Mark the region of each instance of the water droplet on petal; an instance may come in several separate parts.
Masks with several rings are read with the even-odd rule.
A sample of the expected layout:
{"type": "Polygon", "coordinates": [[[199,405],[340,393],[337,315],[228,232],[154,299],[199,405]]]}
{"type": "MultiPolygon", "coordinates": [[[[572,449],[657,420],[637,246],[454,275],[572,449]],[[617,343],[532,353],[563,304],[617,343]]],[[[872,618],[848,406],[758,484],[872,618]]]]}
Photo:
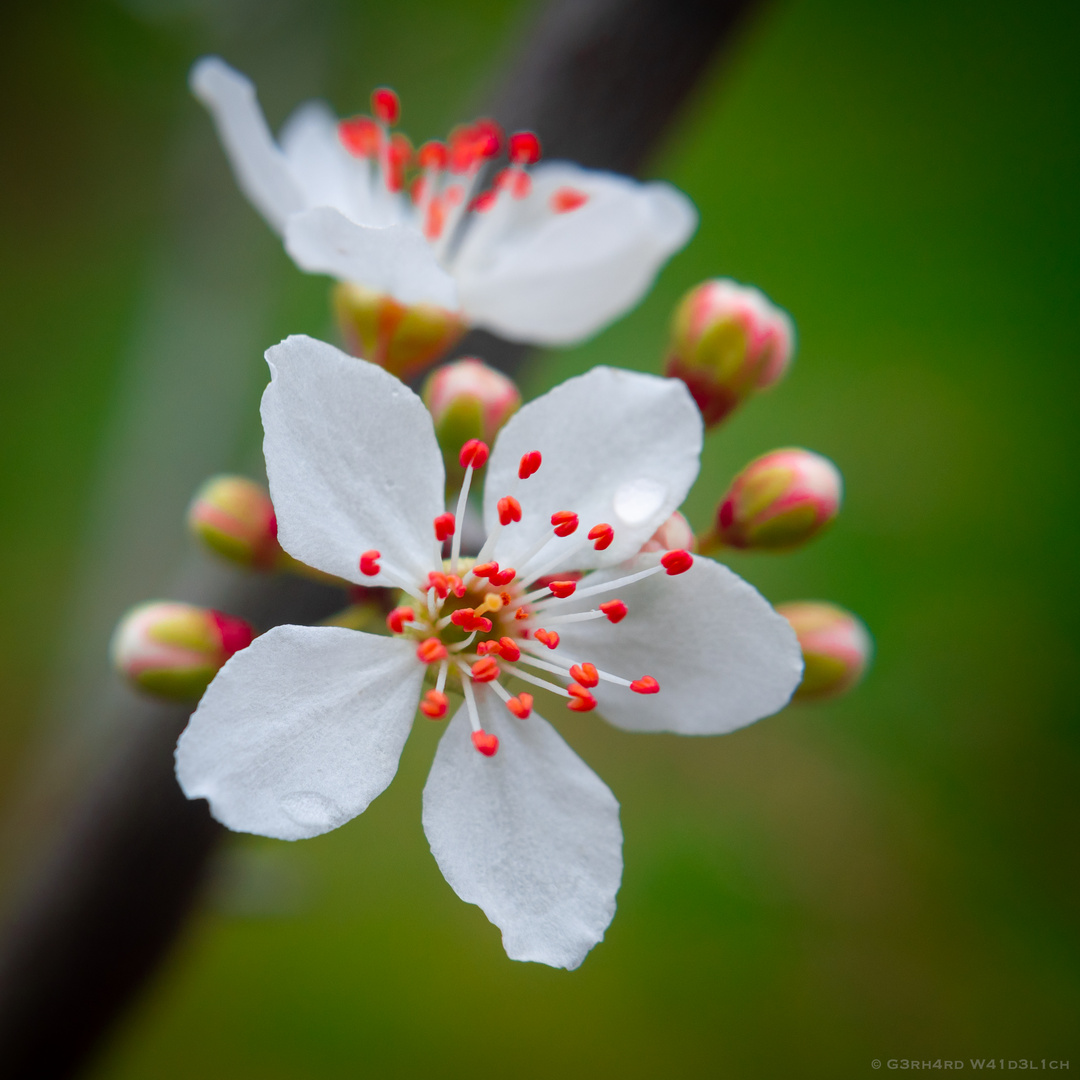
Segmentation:
{"type": "Polygon", "coordinates": [[[324,830],[335,828],[348,820],[350,815],[331,800],[315,792],[307,791],[291,792],[281,798],[280,805],[285,814],[299,825],[306,828],[316,828],[324,830]]]}
{"type": "Polygon", "coordinates": [[[646,477],[624,483],[616,490],[613,501],[615,513],[622,523],[631,526],[639,525],[654,515],[661,507],[667,494],[666,488],[661,484],[646,477]]]}

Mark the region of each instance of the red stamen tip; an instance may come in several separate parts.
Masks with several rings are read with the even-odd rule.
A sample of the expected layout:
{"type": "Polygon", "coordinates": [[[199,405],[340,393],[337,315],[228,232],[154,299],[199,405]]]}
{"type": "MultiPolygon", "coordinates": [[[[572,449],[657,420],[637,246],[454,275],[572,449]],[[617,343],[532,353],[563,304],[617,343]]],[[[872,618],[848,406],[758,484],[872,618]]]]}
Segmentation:
{"type": "Polygon", "coordinates": [[[549,582],[548,587],[554,596],[558,598],[567,598],[575,592],[577,585],[576,581],[561,580],[549,582]]]}
{"type": "Polygon", "coordinates": [[[475,749],[485,756],[491,757],[497,752],[499,744],[498,738],[493,734],[481,730],[473,732],[471,737],[475,749]]]}
{"type": "Polygon", "coordinates": [[[531,451],[522,456],[519,466],[519,478],[523,480],[528,478],[538,470],[542,462],[542,457],[540,451],[531,451]]]}
{"type": "Polygon", "coordinates": [[[614,624],[622,620],[628,612],[626,604],[620,600],[615,599],[601,604],[600,603],[599,608],[610,622],[614,624]]]}
{"type": "Polygon", "coordinates": [[[568,536],[577,530],[579,523],[579,519],[577,514],[569,511],[560,511],[553,514],[550,520],[556,535],[562,537],[568,536]]]}
{"type": "Polygon", "coordinates": [[[511,567],[500,571],[490,576],[489,581],[493,586],[500,587],[511,583],[516,576],[516,569],[511,567]]]}
{"type": "Polygon", "coordinates": [[[472,678],[475,682],[483,683],[490,682],[498,678],[500,670],[496,661],[489,654],[474,663],[470,670],[472,678]]]}
{"type": "Polygon", "coordinates": [[[598,551],[604,550],[610,546],[614,538],[614,530],[609,524],[603,523],[595,526],[591,529],[587,535],[589,540],[594,541],[594,549],[598,551]]]}
{"type": "Polygon", "coordinates": [[[566,213],[578,209],[588,201],[588,195],[580,190],[568,187],[564,187],[555,191],[550,197],[549,204],[554,213],[566,213]]]}
{"type": "Polygon", "coordinates": [[[595,697],[584,687],[573,681],[567,688],[571,696],[567,707],[571,710],[577,712],[587,712],[595,708],[597,704],[595,697]]]}
{"type": "Polygon", "coordinates": [[[497,574],[499,568],[497,562],[486,562],[488,563],[479,564],[473,567],[472,572],[476,577],[485,578],[489,578],[497,574]]]}
{"type": "Polygon", "coordinates": [[[681,549],[667,552],[662,557],[660,561],[669,576],[681,574],[689,570],[693,563],[693,557],[691,553],[681,549]]]}
{"type": "Polygon", "coordinates": [[[560,638],[558,633],[553,631],[549,631],[543,628],[539,628],[534,633],[533,637],[550,649],[555,649],[559,644],[560,638]]]}
{"type": "Polygon", "coordinates": [[[489,455],[489,447],[479,439],[470,439],[463,446],[459,456],[460,467],[479,469],[486,463],[489,455]]]}
{"type": "Polygon", "coordinates": [[[414,619],[415,613],[413,608],[409,607],[396,607],[387,616],[386,621],[388,628],[394,633],[399,634],[403,632],[405,623],[410,622],[414,619]]]}
{"type": "Polygon", "coordinates": [[[630,689],[635,692],[641,694],[654,694],[659,692],[660,687],[656,679],[650,676],[645,676],[630,683],[630,689]]]}
{"type": "Polygon", "coordinates": [[[521,655],[520,649],[510,637],[503,636],[497,644],[500,653],[505,660],[512,662],[519,660],[521,655]]]}
{"type": "Polygon", "coordinates": [[[517,609],[514,616],[515,620],[522,621],[528,619],[531,613],[527,607],[523,605],[517,609]]]}
{"type": "Polygon", "coordinates": [[[438,638],[432,637],[421,642],[417,649],[417,658],[424,663],[429,664],[443,660],[447,657],[447,648],[438,638]]]}
{"type": "Polygon", "coordinates": [[[361,116],[340,121],[338,127],[339,140],[350,154],[357,157],[374,157],[378,151],[380,135],[378,125],[370,117],[361,116]]]}
{"type": "Polygon", "coordinates": [[[397,123],[400,115],[400,101],[398,96],[391,88],[381,87],[373,91],[371,97],[371,105],[373,113],[382,122],[391,126],[397,123]]]}
{"type": "Polygon", "coordinates": [[[380,573],[380,567],[378,561],[382,554],[377,550],[370,550],[362,553],[359,562],[359,568],[362,574],[366,576],[375,576],[380,573]]]}
{"type": "Polygon", "coordinates": [[[432,689],[426,692],[420,706],[420,711],[428,718],[434,720],[443,718],[447,712],[448,702],[445,693],[432,689]]]}
{"type": "Polygon", "coordinates": [[[494,206],[497,196],[494,191],[485,191],[476,196],[470,203],[468,209],[478,213],[484,213],[490,210],[494,206]]]}
{"type": "Polygon", "coordinates": [[[433,522],[436,540],[442,542],[454,535],[456,524],[454,514],[447,512],[435,517],[433,522]]]}
{"type": "Polygon", "coordinates": [[[428,580],[424,590],[435,589],[436,592],[440,599],[445,599],[449,593],[449,583],[445,574],[439,571],[431,571],[428,576],[428,580]]]}
{"type": "Polygon", "coordinates": [[[527,719],[531,713],[533,702],[533,696],[527,692],[523,692],[514,697],[510,698],[506,703],[508,708],[514,715],[520,719],[527,719]]]}
{"type": "Polygon", "coordinates": [[[462,578],[454,573],[446,575],[448,586],[457,598],[462,598],[466,592],[466,588],[462,578]]]}
{"type": "Polygon", "coordinates": [[[571,667],[569,673],[572,679],[582,686],[589,688],[595,687],[599,681],[599,676],[596,667],[590,663],[579,664],[581,665],[576,664],[571,667]]]}
{"type": "Polygon", "coordinates": [[[422,145],[418,153],[418,162],[421,168],[442,170],[446,168],[449,161],[449,151],[445,144],[437,140],[431,140],[422,145]]]}
{"type": "Polygon", "coordinates": [[[505,526],[513,522],[520,522],[522,514],[520,503],[513,496],[507,496],[500,499],[497,504],[499,520],[501,525],[505,526]]]}
{"type": "Polygon", "coordinates": [[[532,131],[520,131],[511,135],[509,139],[508,155],[511,161],[516,164],[527,165],[536,163],[541,158],[541,147],[539,138],[532,131]]]}

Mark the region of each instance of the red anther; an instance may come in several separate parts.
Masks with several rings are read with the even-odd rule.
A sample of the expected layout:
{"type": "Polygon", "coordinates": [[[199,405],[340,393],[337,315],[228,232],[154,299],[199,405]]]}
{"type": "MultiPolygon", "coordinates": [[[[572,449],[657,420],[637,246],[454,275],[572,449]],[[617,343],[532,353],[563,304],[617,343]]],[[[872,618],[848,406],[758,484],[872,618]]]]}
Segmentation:
{"type": "Polygon", "coordinates": [[[394,633],[399,634],[403,632],[405,623],[410,622],[414,619],[415,615],[414,609],[410,607],[396,607],[387,616],[386,621],[388,628],[394,633]]]}
{"type": "Polygon", "coordinates": [[[441,542],[454,535],[456,524],[454,514],[447,512],[435,517],[433,522],[436,539],[441,542]]]}
{"type": "Polygon", "coordinates": [[[471,737],[473,744],[477,751],[489,757],[493,756],[498,750],[499,742],[498,738],[493,734],[481,730],[473,732],[471,737]]]}
{"type": "Polygon", "coordinates": [[[577,585],[576,581],[561,580],[549,582],[548,587],[554,596],[558,598],[567,598],[575,592],[577,585]]]}
{"type": "Polygon", "coordinates": [[[595,697],[584,687],[574,681],[566,688],[571,696],[567,706],[570,710],[578,712],[587,712],[595,708],[597,704],[595,697]]]}
{"type": "Polygon", "coordinates": [[[656,679],[650,676],[645,676],[630,683],[630,689],[635,692],[641,694],[654,694],[659,692],[660,687],[656,679]]]}
{"type": "Polygon", "coordinates": [[[479,564],[473,567],[472,572],[476,577],[487,578],[497,574],[499,568],[497,562],[486,562],[488,563],[479,564]]]}
{"type": "Polygon", "coordinates": [[[508,155],[510,160],[516,164],[534,164],[541,158],[541,146],[538,137],[532,131],[521,131],[513,134],[509,137],[508,155]]]}
{"type": "Polygon", "coordinates": [[[485,633],[490,632],[492,625],[491,621],[485,617],[477,615],[473,608],[463,608],[451,613],[451,621],[454,625],[458,626],[467,633],[478,631],[485,633]]]}
{"type": "Polygon", "coordinates": [[[436,592],[440,599],[445,599],[449,593],[449,584],[445,574],[439,571],[433,571],[428,574],[428,580],[424,590],[435,589],[436,592]]]}
{"type": "Polygon", "coordinates": [[[595,687],[599,681],[599,676],[596,667],[590,663],[572,665],[569,672],[572,679],[582,686],[590,688],[595,687]]]}
{"type": "Polygon", "coordinates": [[[485,656],[473,664],[470,670],[472,678],[475,682],[482,683],[490,682],[498,678],[500,670],[496,661],[490,656],[485,656]]]}
{"type": "Polygon", "coordinates": [[[564,187],[555,191],[550,197],[549,204],[554,213],[565,213],[578,209],[588,201],[588,195],[580,190],[568,187],[564,187]]]}
{"type": "Polygon", "coordinates": [[[556,535],[562,537],[569,536],[577,530],[579,523],[579,519],[576,513],[568,511],[560,511],[553,514],[550,520],[556,535]]]}
{"type": "Polygon", "coordinates": [[[421,168],[442,170],[446,168],[449,160],[449,152],[446,144],[437,140],[430,140],[421,146],[418,152],[418,163],[421,168]]]}
{"type": "Polygon", "coordinates": [[[459,462],[462,468],[471,467],[475,469],[481,468],[487,461],[489,454],[489,447],[479,439],[470,439],[463,446],[459,456],[459,462]]]}
{"type": "Polygon", "coordinates": [[[405,135],[396,132],[391,138],[388,155],[386,181],[388,189],[395,192],[404,191],[405,183],[405,172],[411,159],[413,151],[411,143],[405,135]]]}
{"type": "Polygon", "coordinates": [[[362,574],[369,576],[375,576],[380,573],[380,567],[378,561],[382,554],[377,550],[370,550],[362,553],[359,562],[359,568],[362,574]]]}
{"type": "Polygon", "coordinates": [[[670,576],[678,575],[689,570],[693,563],[693,557],[691,553],[685,550],[677,549],[665,553],[661,558],[660,562],[670,576]]]}
{"type": "Polygon", "coordinates": [[[476,648],[477,655],[482,657],[487,655],[493,651],[498,651],[499,645],[498,641],[487,640],[477,643],[476,648]]]}
{"type": "Polygon", "coordinates": [[[519,465],[519,478],[523,480],[528,478],[538,471],[542,463],[542,457],[540,451],[531,451],[522,456],[519,465]]]}
{"type": "Polygon", "coordinates": [[[507,496],[500,499],[497,504],[497,508],[500,524],[505,526],[513,522],[520,522],[522,514],[520,503],[513,496],[507,496]]]}
{"type": "Polygon", "coordinates": [[[371,103],[372,111],[379,120],[391,126],[397,123],[400,115],[400,102],[398,96],[392,89],[382,87],[374,90],[371,96],[371,103]]]}
{"type": "Polygon", "coordinates": [[[512,178],[509,188],[510,193],[513,198],[517,200],[521,200],[527,198],[532,190],[532,180],[528,173],[521,170],[514,170],[512,174],[512,178]]]}
{"type": "Polygon", "coordinates": [[[473,124],[474,137],[478,153],[481,158],[492,158],[500,153],[505,136],[501,127],[496,121],[489,118],[479,118],[473,124]]]}
{"type": "Polygon", "coordinates": [[[610,622],[614,624],[619,622],[626,616],[628,609],[625,603],[618,599],[599,604],[599,608],[610,622]]]}
{"type": "Polygon", "coordinates": [[[446,694],[441,691],[431,689],[426,692],[420,705],[420,711],[428,718],[434,720],[443,718],[447,711],[448,704],[446,694]]]}
{"type": "Polygon", "coordinates": [[[515,620],[522,621],[527,619],[530,617],[531,613],[526,606],[520,606],[515,613],[515,620]]]}
{"type": "Polygon", "coordinates": [[[360,116],[340,121],[338,125],[338,136],[342,144],[351,155],[358,157],[374,157],[378,151],[380,136],[378,125],[370,117],[360,116]]]}
{"type": "Polygon", "coordinates": [[[512,639],[506,636],[502,636],[499,640],[497,644],[500,653],[505,660],[512,662],[519,660],[521,655],[520,649],[512,639]]]}
{"type": "Polygon", "coordinates": [[[516,569],[511,567],[490,576],[489,580],[492,585],[498,587],[509,584],[516,578],[516,569]]]}
{"type": "Polygon", "coordinates": [[[424,199],[428,186],[426,177],[417,174],[412,180],[409,185],[409,195],[412,202],[417,205],[424,199]]]}
{"type": "Polygon", "coordinates": [[[417,656],[420,661],[429,664],[443,660],[447,657],[447,650],[442,641],[435,637],[431,637],[421,642],[417,649],[417,656]]]}
{"type": "Polygon", "coordinates": [[[466,591],[465,585],[461,577],[455,574],[447,574],[446,577],[450,591],[459,599],[463,597],[466,591]]]}
{"type": "Polygon", "coordinates": [[[495,204],[497,197],[496,192],[488,190],[481,193],[474,198],[469,204],[469,210],[479,213],[484,213],[490,210],[495,204]]]}
{"type": "Polygon", "coordinates": [[[533,637],[550,649],[555,649],[558,645],[560,640],[558,632],[550,631],[543,628],[535,630],[533,637]]]}
{"type": "Polygon", "coordinates": [[[446,188],[444,195],[447,205],[452,207],[458,205],[464,197],[464,190],[461,185],[455,184],[446,188]]]}
{"type": "Polygon", "coordinates": [[[527,692],[523,692],[514,697],[510,698],[506,703],[509,710],[519,719],[527,719],[531,713],[533,702],[533,696],[527,692]]]}
{"type": "MultiPolygon", "coordinates": [[[[443,199],[436,197],[431,200],[427,207],[424,223],[424,233],[428,240],[438,239],[444,229],[446,221],[446,207],[443,199]]],[[[419,202],[418,197],[414,195],[414,202],[419,202]]]]}
{"type": "Polygon", "coordinates": [[[587,535],[589,540],[594,541],[594,549],[598,551],[604,550],[610,546],[614,538],[614,530],[609,524],[603,523],[595,526],[591,529],[587,535]]]}

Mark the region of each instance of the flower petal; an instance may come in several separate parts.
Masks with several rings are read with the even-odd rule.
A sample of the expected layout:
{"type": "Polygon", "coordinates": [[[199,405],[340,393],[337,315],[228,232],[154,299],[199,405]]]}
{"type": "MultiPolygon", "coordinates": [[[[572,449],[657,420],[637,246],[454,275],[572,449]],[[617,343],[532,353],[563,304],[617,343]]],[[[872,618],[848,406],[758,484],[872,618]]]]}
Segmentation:
{"type": "Polygon", "coordinates": [[[303,209],[305,205],[304,197],[285,157],[274,141],[257,101],[254,87],[250,81],[219,58],[211,56],[202,58],[193,66],[189,79],[192,92],[210,111],[221,141],[243,192],[276,231],[281,232],[288,216],[303,209]]]}
{"type": "Polygon", "coordinates": [[[538,472],[520,485],[517,495],[523,511],[522,521],[506,528],[500,536],[495,556],[502,565],[520,567],[518,557],[532,548],[550,527],[551,514],[566,509],[579,514],[580,526],[574,537],[559,541],[569,554],[555,570],[611,565],[633,556],[684,499],[697,475],[703,436],[701,415],[682,381],[599,366],[584,375],[572,378],[520,409],[500,432],[488,464],[484,504],[485,527],[490,531],[497,522],[497,503],[515,481],[522,454],[539,449],[544,460],[538,472]],[[589,528],[603,522],[614,528],[614,542],[601,553],[582,543],[589,528]]]}
{"type": "MultiPolygon", "coordinates": [[[[802,654],[792,628],[753,587],[722,565],[698,555],[691,569],[675,577],[660,573],[611,594],[577,600],[573,596],[558,608],[560,613],[583,609],[615,595],[626,603],[630,612],[616,626],[602,620],[561,625],[559,653],[578,662],[587,661],[613,674],[633,680],[649,674],[659,682],[660,692],[646,696],[602,681],[593,691],[602,714],[614,725],[632,731],[664,731],[695,735],[724,734],[780,710],[788,701],[802,677],[802,654]]],[[[627,568],[603,570],[585,579],[583,586],[622,576],[627,568]]],[[[662,556],[654,552],[634,561],[629,572],[655,564],[662,556]]]]}
{"type": "Polygon", "coordinates": [[[297,559],[326,572],[364,585],[394,585],[394,578],[383,573],[373,577],[361,575],[358,560],[366,550],[379,550],[385,562],[418,583],[434,566],[433,518],[444,510],[444,469],[429,413],[413,392],[383,369],[346,355],[331,345],[297,334],[266,352],[273,379],[261,398],[266,464],[281,544],[297,559]]]}
{"type": "Polygon", "coordinates": [[[503,944],[510,959],[534,961],[570,969],[578,967],[590,949],[601,940],[613,916],[622,869],[619,806],[609,789],[535,711],[525,722],[514,719],[494,696],[480,689],[477,702],[484,728],[496,734],[501,742],[494,757],[483,757],[473,746],[466,708],[459,709],[441,740],[423,795],[423,825],[434,855],[448,883],[464,901],[477,904],[503,933],[503,944]]]}
{"type": "Polygon", "coordinates": [[[667,183],[641,184],[626,177],[588,170],[563,162],[549,162],[532,171],[532,194],[515,207],[509,225],[495,236],[485,232],[483,217],[472,226],[454,266],[462,306],[472,322],[508,337],[551,345],[572,343],[589,336],[633,306],[647,290],[662,264],[686,243],[697,225],[697,214],[691,201],[667,183]],[[558,190],[567,188],[587,195],[587,202],[568,213],[554,213],[549,202],[558,190]]]}
{"type": "Polygon", "coordinates": [[[289,840],[315,836],[333,829],[361,813],[392,781],[416,710],[424,671],[409,642],[340,628],[277,626],[232,657],[212,681],[177,745],[175,771],[187,798],[207,798],[213,816],[230,829],[289,840]]]}
{"type": "Polygon", "coordinates": [[[332,207],[316,207],[288,218],[285,228],[285,247],[297,265],[309,272],[323,273],[361,284],[378,291],[388,293],[404,304],[430,303],[452,310],[457,309],[457,291],[453,280],[439,264],[428,242],[412,225],[395,224],[377,228],[355,223],[332,207]]]}

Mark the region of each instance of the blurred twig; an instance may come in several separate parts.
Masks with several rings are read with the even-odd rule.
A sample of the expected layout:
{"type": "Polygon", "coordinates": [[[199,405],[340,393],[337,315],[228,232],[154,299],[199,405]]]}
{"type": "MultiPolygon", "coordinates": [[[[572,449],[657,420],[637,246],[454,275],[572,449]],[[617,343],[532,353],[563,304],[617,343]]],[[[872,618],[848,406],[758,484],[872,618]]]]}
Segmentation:
{"type": "MultiPolygon", "coordinates": [[[[9,1078],[67,1078],[81,1069],[168,950],[195,899],[220,830],[202,802],[188,803],[172,777],[172,749],[186,719],[186,710],[129,699],[126,734],[106,766],[76,804],[67,828],[22,896],[0,942],[0,1075],[9,1078]]],[[[753,5],[753,0],[556,0],[546,8],[491,97],[491,112],[507,129],[530,128],[542,134],[546,156],[568,158],[595,167],[635,173],[658,144],[679,108],[753,5]]],[[[229,594],[217,598],[214,606],[251,617],[258,625],[316,621],[331,612],[336,599],[324,588],[301,582],[274,584],[238,577],[229,594]]],[[[506,371],[517,368],[528,349],[485,334],[469,334],[456,352],[477,353],[506,371]]]]}

